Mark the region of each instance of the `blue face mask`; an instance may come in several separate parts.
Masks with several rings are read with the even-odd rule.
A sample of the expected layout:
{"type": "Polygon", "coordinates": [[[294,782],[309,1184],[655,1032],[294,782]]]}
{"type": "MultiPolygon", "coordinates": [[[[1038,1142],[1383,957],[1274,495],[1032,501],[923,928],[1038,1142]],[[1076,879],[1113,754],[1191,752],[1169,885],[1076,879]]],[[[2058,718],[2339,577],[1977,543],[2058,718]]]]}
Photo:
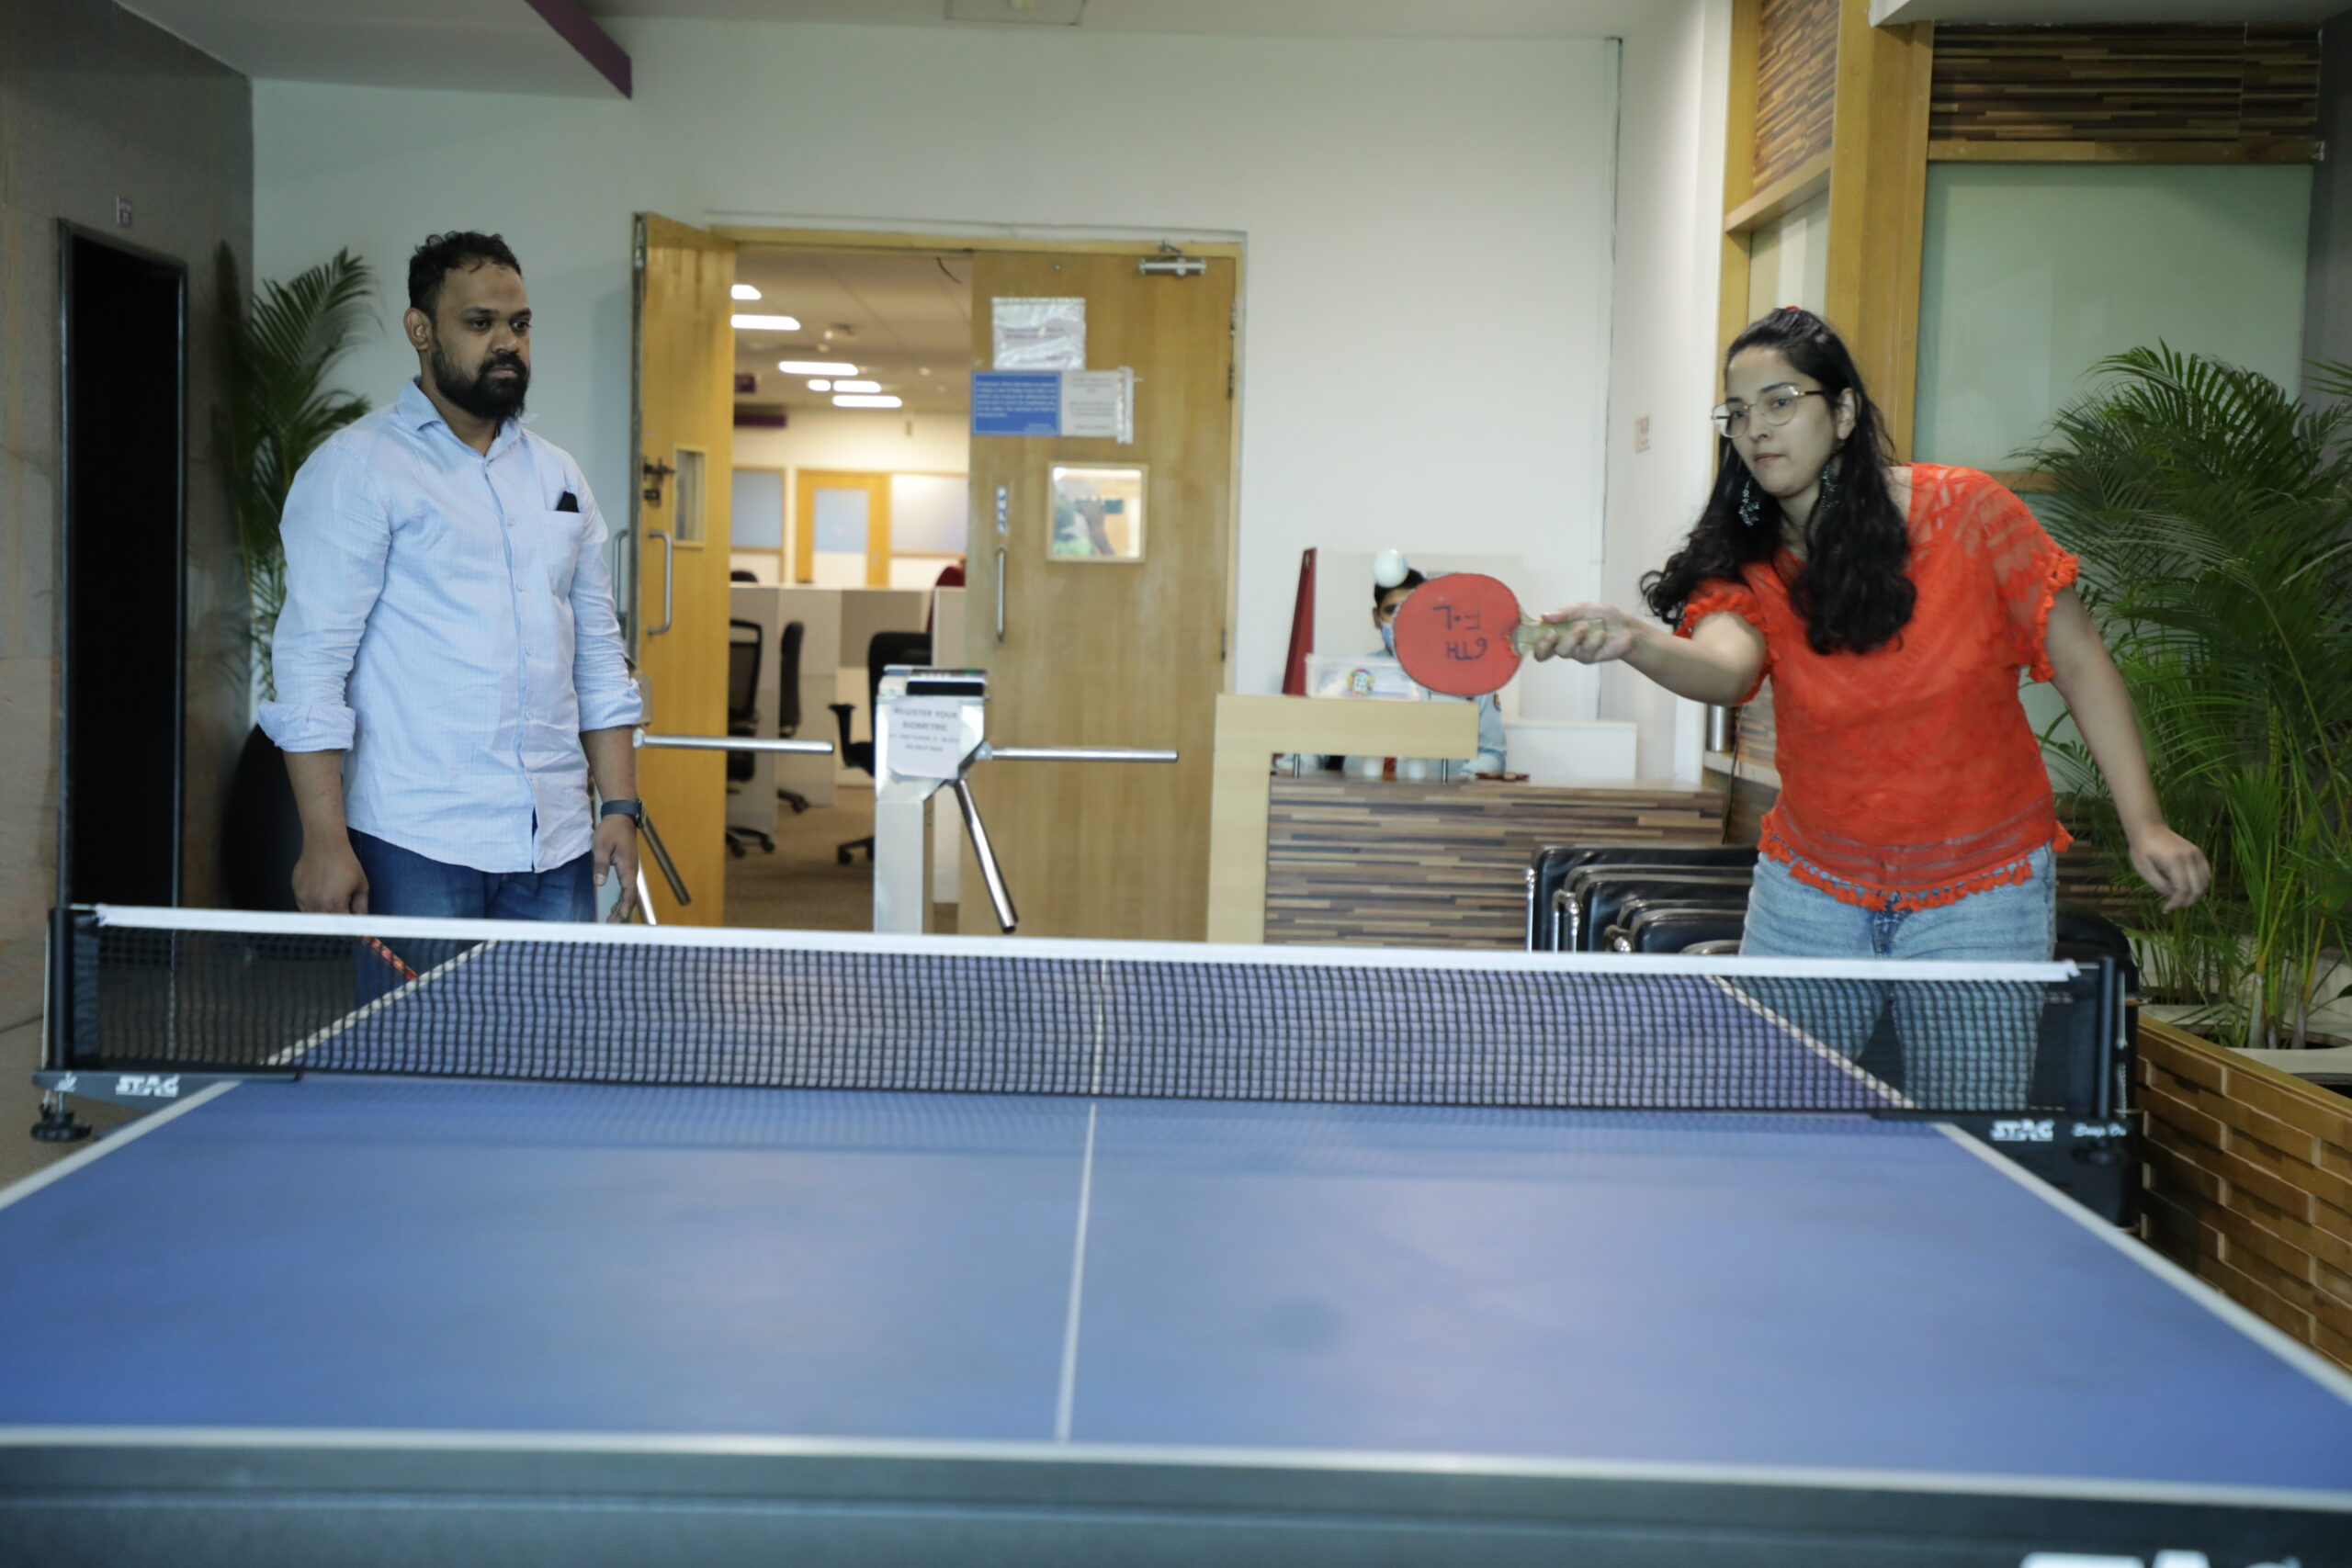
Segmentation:
{"type": "Polygon", "coordinates": [[[1385,651],[1393,657],[1395,653],[1395,636],[1393,623],[1384,620],[1379,626],[1379,632],[1385,651]]]}

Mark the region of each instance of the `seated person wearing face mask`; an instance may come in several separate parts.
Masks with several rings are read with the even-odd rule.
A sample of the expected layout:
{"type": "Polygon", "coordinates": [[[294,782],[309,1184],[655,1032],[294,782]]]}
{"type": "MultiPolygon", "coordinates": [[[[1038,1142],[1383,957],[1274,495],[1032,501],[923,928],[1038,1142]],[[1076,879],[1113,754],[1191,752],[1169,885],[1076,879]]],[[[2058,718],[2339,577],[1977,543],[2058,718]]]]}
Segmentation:
{"type": "MultiPolygon", "coordinates": [[[[1476,697],[1478,713],[1478,753],[1467,761],[1466,771],[1476,774],[1499,774],[1507,772],[1508,740],[1496,697],[1491,693],[1476,697]]],[[[1419,570],[1408,569],[1401,580],[1393,586],[1374,585],[1373,620],[1381,639],[1381,652],[1394,658],[1394,621],[1398,609],[1413,591],[1428,580],[1419,570]]]]}

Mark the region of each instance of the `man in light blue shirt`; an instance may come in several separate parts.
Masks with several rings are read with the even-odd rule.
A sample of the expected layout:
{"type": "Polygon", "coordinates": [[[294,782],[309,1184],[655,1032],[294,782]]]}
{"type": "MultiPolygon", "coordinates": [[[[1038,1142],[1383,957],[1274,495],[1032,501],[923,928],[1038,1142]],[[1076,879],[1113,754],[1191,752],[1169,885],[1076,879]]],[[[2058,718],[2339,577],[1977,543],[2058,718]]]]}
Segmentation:
{"type": "Polygon", "coordinates": [[[520,423],[529,381],[530,310],[518,262],[499,236],[465,232],[433,236],[411,261],[404,328],[421,371],[394,403],[339,431],[301,468],[285,504],[286,600],[273,642],[277,700],[262,705],[262,725],[286,754],[304,830],[293,888],[303,911],[561,919],[594,919],[596,885],[619,874],[618,919],[635,907],[637,803],[631,728],[643,720],[642,701],[626,664],[603,547],[608,534],[576,462],[520,423]],[[590,820],[592,772],[604,815],[590,820]]]}

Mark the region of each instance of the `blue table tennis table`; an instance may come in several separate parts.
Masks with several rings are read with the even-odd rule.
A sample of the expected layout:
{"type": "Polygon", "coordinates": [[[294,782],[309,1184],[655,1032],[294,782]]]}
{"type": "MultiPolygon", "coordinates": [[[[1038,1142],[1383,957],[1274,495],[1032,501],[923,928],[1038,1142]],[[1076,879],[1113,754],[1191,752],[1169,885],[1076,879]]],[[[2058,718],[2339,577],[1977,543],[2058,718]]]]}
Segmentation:
{"type": "MultiPolygon", "coordinates": [[[[2352,1562],[2352,1382],[2002,1157],[1939,1122],[1833,1114],[506,1081],[309,1072],[295,1081],[214,1082],[0,1195],[0,1562],[344,1564],[566,1562],[2111,1564],[2352,1562]]],[[[279,1065],[315,1068],[383,1003],[279,1065]]]]}

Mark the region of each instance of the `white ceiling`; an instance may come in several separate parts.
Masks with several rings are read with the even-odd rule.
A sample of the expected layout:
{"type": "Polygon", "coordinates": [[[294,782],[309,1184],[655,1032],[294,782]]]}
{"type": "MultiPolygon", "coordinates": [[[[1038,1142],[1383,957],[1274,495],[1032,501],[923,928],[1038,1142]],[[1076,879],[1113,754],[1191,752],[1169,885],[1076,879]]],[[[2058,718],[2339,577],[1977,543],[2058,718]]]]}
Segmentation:
{"type": "Polygon", "coordinates": [[[2163,24],[2236,24],[2268,21],[2317,22],[2352,9],[2352,0],[1871,0],[1871,22],[1883,26],[1931,21],[1962,24],[2090,25],[2163,24]]]}
{"type": "MultiPolygon", "coordinates": [[[[609,97],[615,90],[523,0],[120,0],[133,11],[250,77],[374,85],[609,97]]],[[[1075,30],[1096,32],[1380,38],[1556,38],[1620,36],[1654,12],[1660,0],[1083,0],[1075,30]]],[[[950,20],[951,3],[963,14],[1009,7],[1009,0],[582,0],[583,9],[599,21],[662,18],[933,27],[1067,33],[1065,24],[950,20]]],[[[1072,0],[1036,0],[1039,15],[1067,14],[1072,0]]]]}
{"type": "Polygon", "coordinates": [[[118,0],[130,10],[251,78],[613,98],[616,90],[524,0],[118,0]]]}
{"type": "Polygon", "coordinates": [[[789,315],[802,323],[797,333],[737,330],[736,371],[760,377],[755,392],[737,395],[739,404],[787,408],[830,406],[831,394],[809,391],[804,377],[781,375],[775,367],[782,359],[846,361],[858,366],[858,378],[877,380],[883,392],[901,396],[908,412],[962,411],[968,408],[971,343],[968,258],[920,256],[836,256],[743,250],[737,254],[737,279],[762,290],[759,302],[737,302],[738,312],[789,315]]]}
{"type": "MultiPolygon", "coordinates": [[[[608,97],[615,89],[524,0],[121,0],[130,9],[250,77],[358,85],[608,97]]],[[[1664,0],[1083,0],[1076,31],[1297,37],[1530,39],[1623,36],[1655,15],[1664,0]]],[[[1926,21],[2064,24],[2319,20],[2352,8],[2352,0],[1871,0],[1872,20],[1883,24],[1926,21]]],[[[950,20],[950,9],[1008,6],[1010,0],[582,0],[591,16],[626,27],[635,19],[761,20],[1066,33],[1066,25],[950,20]]],[[[1071,0],[1036,0],[1041,14],[1065,13],[1071,0]]]]}
{"type": "MultiPolygon", "coordinates": [[[[1094,32],[1379,38],[1564,38],[1620,36],[1657,10],[1661,0],[1085,0],[1077,30],[1094,32]]],[[[1004,24],[948,20],[949,0],[583,0],[595,17],[824,22],[865,25],[1000,28],[1004,24]]]]}

